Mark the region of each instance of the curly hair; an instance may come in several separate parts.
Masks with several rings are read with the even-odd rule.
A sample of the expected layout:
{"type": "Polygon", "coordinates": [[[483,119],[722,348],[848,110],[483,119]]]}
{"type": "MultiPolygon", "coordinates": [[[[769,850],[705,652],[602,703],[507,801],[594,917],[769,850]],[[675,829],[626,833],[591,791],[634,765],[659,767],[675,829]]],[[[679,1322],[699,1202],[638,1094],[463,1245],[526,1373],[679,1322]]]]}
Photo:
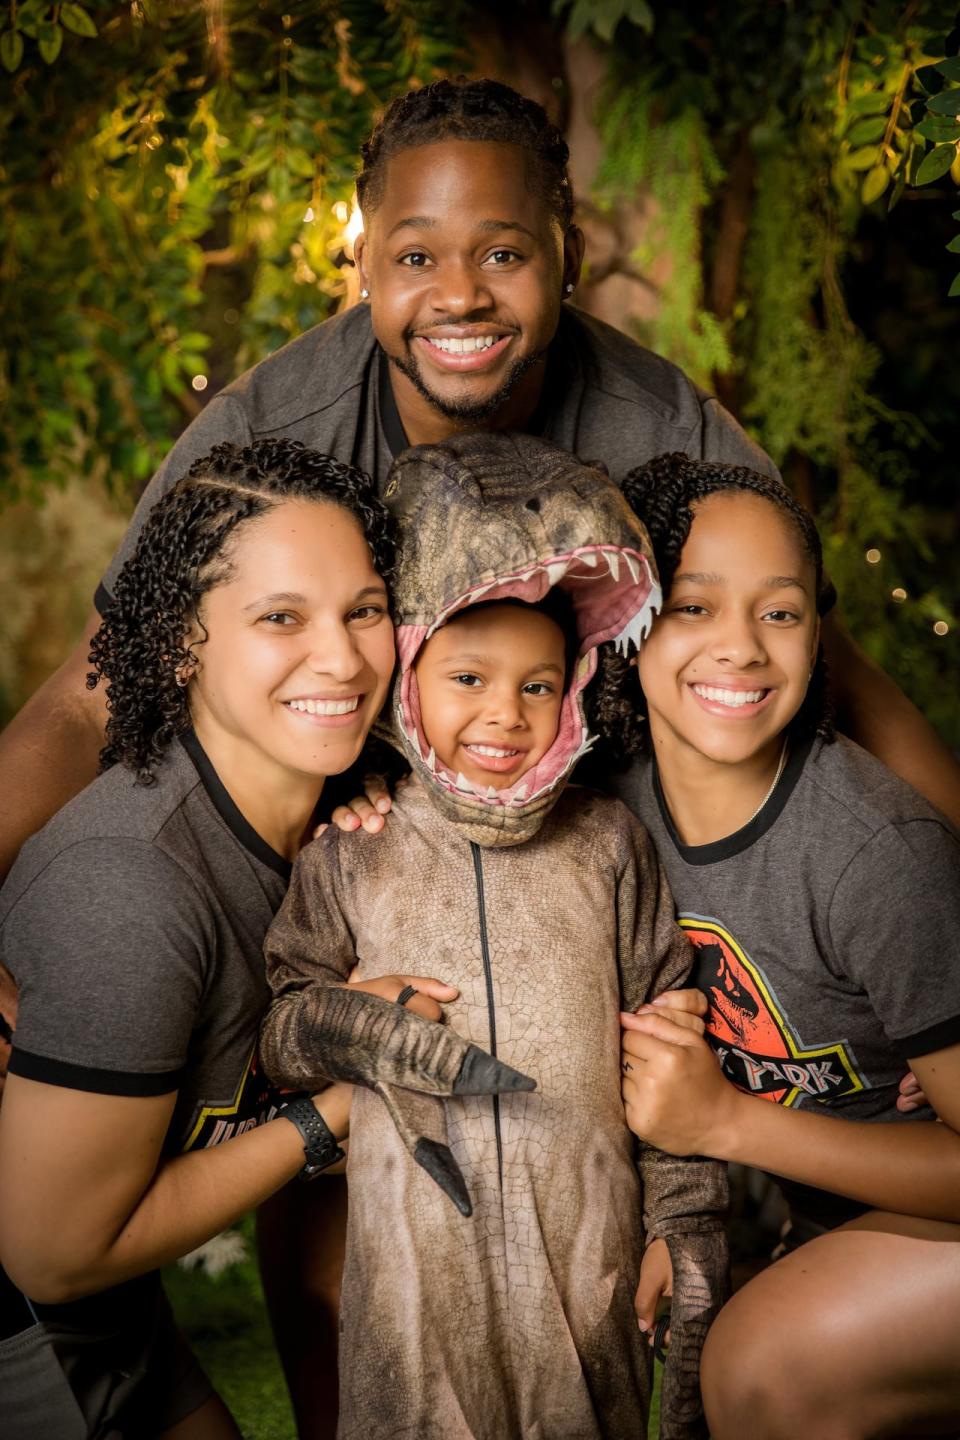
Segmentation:
{"type": "MultiPolygon", "coordinates": [[[[692,459],[681,453],[664,454],[625,475],[622,491],[649,534],[664,596],[668,594],[695,515],[695,505],[708,496],[723,491],[745,491],[769,500],[788,517],[815,569],[816,594],[820,594],[823,575],[822,545],[813,519],[780,482],[746,467],[692,459]]],[[[597,673],[588,697],[590,726],[606,740],[606,755],[616,763],[649,752],[645,699],[634,667],[607,645],[601,647],[597,673]]],[[[826,663],[820,648],[804,700],[787,731],[796,740],[816,735],[829,742],[834,736],[826,663]]]]}
{"type": "Polygon", "coordinates": [[[568,171],[569,150],[563,136],[540,105],[494,79],[441,79],[395,98],[387,107],[361,150],[362,167],[355,181],[360,210],[371,214],[381,202],[387,160],[401,151],[451,139],[481,141],[516,145],[528,153],[530,178],[549,205],[565,233],[573,222],[574,199],[568,171]]]}
{"type": "Polygon", "coordinates": [[[206,592],[232,576],[231,543],[241,525],[286,500],[305,499],[337,504],[356,519],[368,543],[375,568],[389,586],[398,560],[394,523],[368,475],[290,439],[262,439],[246,447],[223,442],[199,460],[151,509],[134,552],[121,569],[91,646],[87,688],[107,680],[107,742],[100,755],[101,771],[121,762],[134,771],[139,783],[152,784],[154,768],[174,737],[189,727],[187,689],[178,684],[178,673],[196,663],[187,638],[206,592]]]}

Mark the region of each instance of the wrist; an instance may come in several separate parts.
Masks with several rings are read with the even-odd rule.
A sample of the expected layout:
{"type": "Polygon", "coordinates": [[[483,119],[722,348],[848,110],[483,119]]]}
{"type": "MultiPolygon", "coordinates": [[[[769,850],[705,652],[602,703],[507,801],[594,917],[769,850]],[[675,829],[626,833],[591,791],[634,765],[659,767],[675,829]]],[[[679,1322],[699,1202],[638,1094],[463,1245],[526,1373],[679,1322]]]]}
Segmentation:
{"type": "Polygon", "coordinates": [[[349,1133],[351,1102],[353,1087],[346,1083],[340,1082],[331,1085],[310,1097],[317,1112],[339,1142],[344,1140],[349,1133]]]}
{"type": "Polygon", "coordinates": [[[752,1097],[741,1092],[730,1083],[725,1081],[725,1092],[710,1130],[708,1146],[703,1153],[718,1161],[737,1162],[741,1156],[745,1126],[749,1124],[752,1097]]]}

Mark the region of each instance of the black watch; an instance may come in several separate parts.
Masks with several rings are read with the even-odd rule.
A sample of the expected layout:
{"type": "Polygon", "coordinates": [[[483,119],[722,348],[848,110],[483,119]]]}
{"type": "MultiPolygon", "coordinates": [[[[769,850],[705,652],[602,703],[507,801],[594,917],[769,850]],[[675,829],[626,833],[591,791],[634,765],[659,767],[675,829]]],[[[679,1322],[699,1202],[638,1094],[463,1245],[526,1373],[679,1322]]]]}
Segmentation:
{"type": "Polygon", "coordinates": [[[296,1177],[303,1181],[311,1180],[344,1157],[345,1151],[341,1148],[332,1132],[309,1098],[299,1096],[286,1104],[279,1113],[294,1125],[303,1139],[306,1162],[296,1177]]]}

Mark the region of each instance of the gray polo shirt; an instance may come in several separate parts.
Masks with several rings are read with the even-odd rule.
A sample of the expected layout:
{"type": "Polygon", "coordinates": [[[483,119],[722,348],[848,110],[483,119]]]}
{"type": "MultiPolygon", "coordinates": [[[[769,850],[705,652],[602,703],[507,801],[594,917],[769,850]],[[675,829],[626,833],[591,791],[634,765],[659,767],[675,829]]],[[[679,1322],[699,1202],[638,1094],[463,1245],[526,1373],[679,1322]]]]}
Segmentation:
{"type": "MultiPolygon", "coordinates": [[[[199,458],[224,440],[243,445],[268,435],[294,439],[368,472],[382,489],[391,462],[408,445],[394,404],[386,363],[372,332],[369,307],[361,304],[312,329],[263,360],[215,396],[182,435],[146,489],[125,536],[96,595],[102,610],[120,567],[132,553],[149,508],[199,458]]],[[[747,465],[774,476],[777,469],[716,400],[700,391],[676,366],[648,351],[620,332],[566,305],[550,352],[542,403],[528,428],[586,460],[602,460],[617,483],[632,468],[665,451],[682,451],[693,457],[747,465]]]]}

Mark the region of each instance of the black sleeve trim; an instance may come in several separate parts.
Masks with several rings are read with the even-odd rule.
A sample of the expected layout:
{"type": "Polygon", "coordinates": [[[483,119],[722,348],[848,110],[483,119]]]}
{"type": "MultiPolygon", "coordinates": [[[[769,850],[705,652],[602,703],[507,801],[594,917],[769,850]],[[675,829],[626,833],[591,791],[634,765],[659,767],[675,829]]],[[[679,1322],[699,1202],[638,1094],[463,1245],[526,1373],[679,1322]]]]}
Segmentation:
{"type": "Polygon", "coordinates": [[[178,1089],[184,1072],[182,1068],[173,1071],[158,1073],[130,1073],[83,1066],[38,1055],[15,1046],[11,1054],[8,1067],[9,1073],[40,1082],[93,1093],[135,1097],[151,1097],[168,1094],[178,1089]]]}
{"type": "Polygon", "coordinates": [[[908,1060],[926,1055],[955,1044],[960,1044],[960,1015],[938,1023],[915,1035],[898,1039],[894,1042],[904,1057],[908,1060]]]}
{"type": "Polygon", "coordinates": [[[112,601],[113,597],[102,581],[97,586],[94,597],[94,604],[97,611],[102,618],[106,608],[112,601]]]}

